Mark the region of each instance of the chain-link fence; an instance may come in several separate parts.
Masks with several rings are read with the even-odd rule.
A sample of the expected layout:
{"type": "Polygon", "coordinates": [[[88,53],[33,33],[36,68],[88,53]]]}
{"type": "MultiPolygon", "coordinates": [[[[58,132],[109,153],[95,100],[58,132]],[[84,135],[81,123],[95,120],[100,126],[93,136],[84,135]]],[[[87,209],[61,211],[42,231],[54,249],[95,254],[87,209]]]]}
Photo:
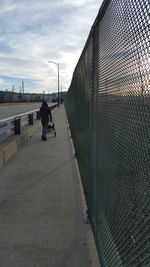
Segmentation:
{"type": "Polygon", "coordinates": [[[76,152],[83,184],[88,206],[91,216],[91,221],[100,260],[101,266],[115,267],[120,266],[150,266],[150,198],[149,194],[150,184],[150,100],[148,51],[149,47],[149,27],[148,23],[150,6],[149,1],[145,0],[105,0],[103,4],[92,28],[85,46],[74,72],[72,82],[66,98],[66,108],[76,152]]]}

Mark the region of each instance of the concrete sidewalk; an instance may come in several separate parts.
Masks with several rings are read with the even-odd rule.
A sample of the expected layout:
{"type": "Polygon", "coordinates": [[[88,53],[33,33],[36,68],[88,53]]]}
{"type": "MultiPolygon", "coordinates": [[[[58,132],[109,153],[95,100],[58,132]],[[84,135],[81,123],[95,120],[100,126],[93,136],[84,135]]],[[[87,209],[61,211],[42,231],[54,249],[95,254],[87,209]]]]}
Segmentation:
{"type": "Polygon", "coordinates": [[[91,229],[90,225],[83,224],[81,214],[83,210],[84,200],[80,180],[69,133],[66,115],[63,107],[53,111],[53,116],[55,120],[57,134],[56,139],[53,135],[49,134],[46,142],[41,141],[41,129],[24,145],[20,148],[16,155],[0,170],[0,267],[91,267],[95,267],[99,266],[91,229]]]}

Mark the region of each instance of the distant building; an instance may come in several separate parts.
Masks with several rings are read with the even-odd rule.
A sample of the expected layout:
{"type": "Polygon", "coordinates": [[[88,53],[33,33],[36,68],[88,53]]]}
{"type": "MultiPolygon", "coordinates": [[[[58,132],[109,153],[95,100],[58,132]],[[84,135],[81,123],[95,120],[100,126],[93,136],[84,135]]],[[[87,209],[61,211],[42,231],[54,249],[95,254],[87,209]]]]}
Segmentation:
{"type": "Polygon", "coordinates": [[[19,93],[11,91],[5,90],[7,91],[0,91],[0,103],[4,103],[7,102],[11,103],[16,102],[41,102],[43,99],[47,101],[48,102],[52,102],[53,97],[54,98],[57,98],[55,93],[49,94],[42,94],[30,93],[19,93]]]}

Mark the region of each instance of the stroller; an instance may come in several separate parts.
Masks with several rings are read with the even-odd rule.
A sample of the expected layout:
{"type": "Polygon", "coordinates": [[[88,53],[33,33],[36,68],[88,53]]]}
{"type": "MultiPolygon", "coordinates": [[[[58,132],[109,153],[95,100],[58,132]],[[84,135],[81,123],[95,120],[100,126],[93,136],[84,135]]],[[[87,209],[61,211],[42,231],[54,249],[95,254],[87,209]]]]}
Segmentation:
{"type": "Polygon", "coordinates": [[[53,121],[49,123],[48,126],[48,130],[47,128],[48,133],[54,133],[55,138],[56,136],[56,131],[54,122],[53,121]]]}

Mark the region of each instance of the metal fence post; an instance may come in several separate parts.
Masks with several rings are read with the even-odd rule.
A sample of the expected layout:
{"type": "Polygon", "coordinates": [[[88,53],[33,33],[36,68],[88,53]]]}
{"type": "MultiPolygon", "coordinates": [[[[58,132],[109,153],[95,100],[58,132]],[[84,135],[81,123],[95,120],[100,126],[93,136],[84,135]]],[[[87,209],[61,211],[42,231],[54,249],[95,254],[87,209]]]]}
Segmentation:
{"type": "Polygon", "coordinates": [[[33,125],[33,113],[31,113],[28,115],[28,119],[29,125],[33,125]]]}
{"type": "Polygon", "coordinates": [[[40,120],[40,112],[38,110],[36,113],[36,119],[39,120],[40,120]]]}
{"type": "Polygon", "coordinates": [[[17,134],[20,135],[21,133],[21,121],[20,117],[18,117],[14,119],[14,131],[17,136],[17,134]]]}

